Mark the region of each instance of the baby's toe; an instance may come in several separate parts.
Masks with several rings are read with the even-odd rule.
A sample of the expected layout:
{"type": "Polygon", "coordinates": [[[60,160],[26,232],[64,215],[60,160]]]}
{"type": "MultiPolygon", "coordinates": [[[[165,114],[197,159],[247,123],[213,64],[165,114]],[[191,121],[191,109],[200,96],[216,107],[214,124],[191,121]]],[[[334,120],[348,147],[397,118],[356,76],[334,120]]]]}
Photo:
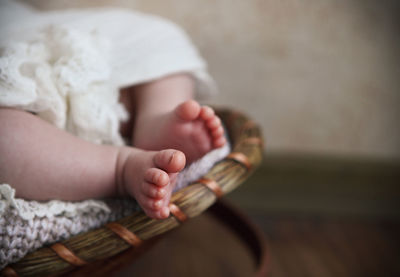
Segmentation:
{"type": "Polygon", "coordinates": [[[220,126],[215,129],[211,131],[211,136],[215,139],[217,139],[223,136],[224,132],[224,130],[222,126],[220,126]]]}
{"type": "Polygon", "coordinates": [[[175,173],[180,171],[184,168],[186,161],[185,155],[180,151],[171,149],[166,149],[168,150],[163,150],[156,153],[153,159],[154,162],[157,167],[163,170],[167,173],[175,173]]]}
{"type": "Polygon", "coordinates": [[[163,198],[159,199],[155,199],[144,195],[141,197],[141,201],[139,201],[139,203],[146,214],[148,216],[152,218],[159,219],[163,219],[168,217],[169,215],[169,210],[168,205],[170,198],[171,193],[166,193],[166,194],[163,198]]]}
{"type": "Polygon", "coordinates": [[[211,119],[215,116],[215,113],[213,109],[207,106],[203,106],[201,109],[200,116],[200,118],[204,120],[205,121],[207,121],[211,119]]]}
{"type": "Polygon", "coordinates": [[[158,168],[149,168],[145,173],[144,177],[145,181],[160,187],[163,187],[169,184],[170,180],[169,179],[169,175],[164,171],[158,168]]]}
{"type": "Polygon", "coordinates": [[[166,206],[162,208],[159,212],[159,217],[160,215],[159,219],[163,219],[168,218],[170,213],[170,209],[166,206]]]}
{"type": "Polygon", "coordinates": [[[164,219],[168,217],[170,212],[168,207],[164,207],[161,209],[156,211],[150,210],[146,211],[145,209],[144,211],[146,214],[148,216],[155,219],[164,219]]]}
{"type": "Polygon", "coordinates": [[[220,127],[221,125],[222,127],[221,120],[218,118],[220,117],[215,116],[213,117],[207,121],[206,120],[206,125],[209,129],[214,130],[220,127]]]}
{"type": "Polygon", "coordinates": [[[143,204],[144,208],[145,208],[149,210],[157,211],[161,209],[163,205],[163,199],[155,199],[150,197],[146,197],[146,199],[144,205],[143,204]]]}
{"type": "Polygon", "coordinates": [[[167,192],[167,189],[158,186],[147,182],[144,182],[142,185],[142,193],[146,195],[148,197],[155,199],[160,199],[166,196],[167,192]]]}
{"type": "Polygon", "coordinates": [[[186,121],[190,121],[194,120],[198,118],[201,110],[201,107],[198,102],[197,102],[193,100],[188,100],[179,105],[175,110],[175,114],[181,119],[186,121]]]}
{"type": "Polygon", "coordinates": [[[222,136],[223,137],[216,138],[218,139],[213,140],[213,144],[214,148],[219,148],[225,145],[227,141],[226,142],[226,138],[222,136]]]}

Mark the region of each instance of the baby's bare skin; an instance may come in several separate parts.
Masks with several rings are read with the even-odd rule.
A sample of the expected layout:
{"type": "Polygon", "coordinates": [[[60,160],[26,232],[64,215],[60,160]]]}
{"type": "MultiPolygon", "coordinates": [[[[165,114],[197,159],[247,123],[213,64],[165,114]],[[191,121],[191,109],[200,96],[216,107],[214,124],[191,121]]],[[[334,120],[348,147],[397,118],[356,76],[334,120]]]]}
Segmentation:
{"type": "Polygon", "coordinates": [[[0,169],[1,183],[9,183],[16,191],[16,196],[25,199],[43,201],[55,199],[71,201],[79,201],[94,198],[100,198],[120,196],[130,196],[135,198],[148,216],[159,219],[165,218],[169,216],[168,202],[175,183],[176,175],[185,167],[185,157],[183,153],[177,150],[147,151],[131,147],[123,147],[93,144],[72,135],[49,124],[38,117],[24,111],[13,109],[0,108],[0,129],[2,133],[0,141],[0,169]]]}
{"type": "Polygon", "coordinates": [[[118,187],[119,195],[128,195],[134,197],[147,215],[153,218],[162,219],[168,217],[170,212],[168,206],[172,191],[175,185],[177,174],[185,167],[185,157],[183,153],[179,151],[171,149],[158,151],[144,151],[136,149],[132,152],[127,154],[122,152],[121,159],[121,164],[123,164],[123,172],[119,174],[120,178],[118,182],[118,187]]]}
{"type": "Polygon", "coordinates": [[[200,158],[213,149],[221,147],[226,143],[224,135],[224,131],[220,120],[211,108],[206,106],[200,106],[195,100],[188,100],[177,106],[173,111],[151,117],[143,118],[136,123],[137,130],[134,135],[133,144],[139,148],[149,150],[159,150],[169,148],[178,149],[184,153],[189,164],[200,158]]]}
{"type": "MultiPolygon", "coordinates": [[[[186,74],[179,74],[166,77],[153,82],[147,83],[125,90],[122,95],[122,101],[132,116],[134,123],[132,135],[132,145],[138,148],[148,150],[176,149],[183,152],[186,158],[186,163],[189,164],[202,157],[211,150],[224,146],[226,142],[221,121],[212,108],[206,106],[202,106],[197,102],[192,100],[194,87],[192,78],[186,74]]],[[[166,196],[158,198],[148,194],[143,198],[140,191],[136,189],[135,196],[136,200],[142,198],[150,203],[161,203],[160,207],[153,207],[151,214],[156,213],[157,218],[169,212],[168,205],[171,193],[176,184],[170,173],[170,182],[162,188],[166,196]]],[[[133,125],[133,121],[125,126],[133,125]]],[[[145,207],[143,201],[140,206],[145,207]]],[[[147,215],[151,213],[147,210],[147,215]]],[[[148,186],[144,183],[144,187],[148,186]]]]}
{"type": "Polygon", "coordinates": [[[0,146],[0,183],[8,183],[15,189],[17,197],[33,200],[49,200],[53,199],[77,201],[93,198],[99,198],[129,195],[135,198],[148,216],[158,219],[168,218],[170,212],[168,206],[177,175],[184,167],[187,159],[189,163],[201,157],[209,151],[225,144],[221,122],[212,109],[200,106],[196,101],[190,100],[193,87],[191,78],[184,74],[170,77],[139,86],[137,93],[137,111],[130,111],[136,118],[133,141],[136,147],[141,147],[147,150],[127,146],[121,147],[106,145],[97,145],[83,140],[55,127],[27,112],[15,109],[0,108],[0,129],[1,133],[0,146]]]}
{"type": "MultiPolygon", "coordinates": [[[[200,158],[213,149],[223,146],[226,142],[221,122],[212,109],[206,106],[202,107],[194,100],[188,100],[177,106],[173,111],[164,114],[146,118],[141,118],[142,122],[137,122],[135,135],[133,139],[133,145],[141,149],[152,150],[159,150],[171,148],[180,150],[179,155],[179,161],[186,156],[186,161],[190,163],[200,158]]],[[[170,197],[175,184],[176,174],[170,174],[177,171],[160,164],[156,165],[162,169],[165,169],[169,174],[154,173],[159,175],[162,180],[152,181],[146,177],[142,187],[132,186],[130,194],[135,196],[141,206],[149,216],[156,218],[165,218],[169,215],[169,210],[168,206],[170,197]]],[[[184,163],[173,160],[173,162],[182,166],[179,171],[183,169],[184,163]]],[[[160,155],[166,152],[160,151],[160,155]]]]}

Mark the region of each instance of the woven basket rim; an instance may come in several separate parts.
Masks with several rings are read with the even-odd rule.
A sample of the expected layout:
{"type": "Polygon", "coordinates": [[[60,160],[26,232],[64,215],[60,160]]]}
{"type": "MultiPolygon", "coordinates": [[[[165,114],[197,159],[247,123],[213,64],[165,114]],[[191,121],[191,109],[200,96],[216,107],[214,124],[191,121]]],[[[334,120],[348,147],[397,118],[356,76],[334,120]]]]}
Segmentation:
{"type": "Polygon", "coordinates": [[[216,112],[224,123],[228,133],[232,148],[231,153],[225,158],[215,164],[208,173],[172,195],[170,208],[172,214],[169,218],[162,220],[155,220],[148,217],[142,212],[135,212],[131,215],[101,227],[72,237],[66,240],[54,244],[49,247],[43,247],[27,255],[17,262],[6,267],[1,273],[7,276],[12,271],[20,276],[45,275],[62,273],[95,260],[108,258],[125,250],[130,247],[138,247],[141,243],[178,226],[188,219],[199,215],[214,203],[218,198],[234,189],[244,181],[260,163],[262,159],[264,145],[261,131],[257,124],[243,113],[229,109],[216,108],[216,112]]]}

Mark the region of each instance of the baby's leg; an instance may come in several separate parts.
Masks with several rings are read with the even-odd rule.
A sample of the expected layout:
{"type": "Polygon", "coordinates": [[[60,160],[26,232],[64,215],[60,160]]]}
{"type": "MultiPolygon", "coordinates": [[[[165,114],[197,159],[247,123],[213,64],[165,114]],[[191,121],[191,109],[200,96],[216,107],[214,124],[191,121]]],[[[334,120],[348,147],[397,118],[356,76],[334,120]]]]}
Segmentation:
{"type": "Polygon", "coordinates": [[[165,78],[138,86],[134,87],[134,99],[136,102],[136,113],[135,124],[133,134],[133,145],[139,148],[150,150],[159,150],[168,148],[172,148],[180,150],[186,155],[186,160],[190,163],[200,158],[211,150],[222,146],[226,143],[221,122],[210,107],[200,106],[196,101],[192,100],[194,88],[193,79],[187,74],[170,75],[165,78]]]}
{"type": "Polygon", "coordinates": [[[46,200],[55,199],[76,201],[85,199],[109,197],[128,194],[135,197],[149,216],[157,218],[164,218],[168,216],[169,210],[165,208],[168,203],[176,175],[185,165],[185,159],[183,153],[175,150],[169,150],[157,152],[144,151],[130,147],[118,147],[93,144],[73,136],[47,123],[34,115],[18,110],[0,108],[0,183],[8,183],[15,189],[17,197],[34,200],[46,200]]]}

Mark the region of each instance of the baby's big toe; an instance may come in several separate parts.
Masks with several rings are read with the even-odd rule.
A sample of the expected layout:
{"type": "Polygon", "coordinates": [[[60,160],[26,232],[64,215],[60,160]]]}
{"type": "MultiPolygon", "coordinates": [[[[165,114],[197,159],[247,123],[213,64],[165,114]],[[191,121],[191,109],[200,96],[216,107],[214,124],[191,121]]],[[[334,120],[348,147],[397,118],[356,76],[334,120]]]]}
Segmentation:
{"type": "Polygon", "coordinates": [[[179,118],[186,121],[192,121],[198,118],[199,115],[201,110],[199,103],[193,100],[188,100],[179,105],[176,109],[175,112],[178,117],[179,118]]]}
{"type": "Polygon", "coordinates": [[[171,149],[166,149],[168,150],[163,150],[156,153],[153,160],[155,164],[158,168],[162,169],[168,173],[174,173],[179,172],[185,167],[186,161],[185,155],[180,151],[171,149]]]}

